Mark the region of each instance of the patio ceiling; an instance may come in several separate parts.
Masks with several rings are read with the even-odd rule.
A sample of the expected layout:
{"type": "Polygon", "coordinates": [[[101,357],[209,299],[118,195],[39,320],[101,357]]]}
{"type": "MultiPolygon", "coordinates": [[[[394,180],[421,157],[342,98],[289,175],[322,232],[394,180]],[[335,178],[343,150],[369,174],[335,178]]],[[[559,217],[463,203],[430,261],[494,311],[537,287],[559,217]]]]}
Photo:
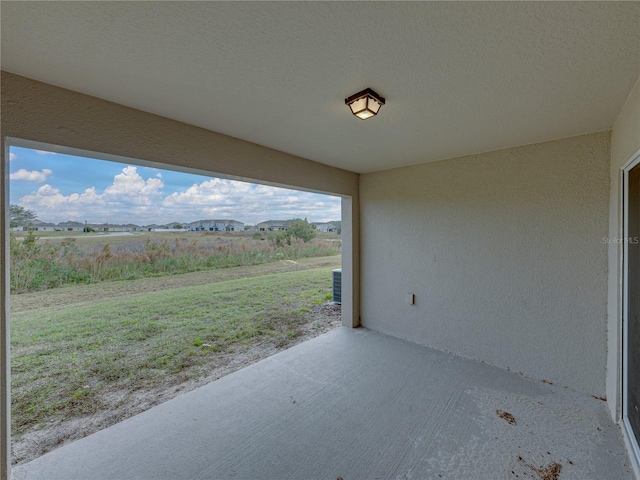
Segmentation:
{"type": "Polygon", "coordinates": [[[356,172],[367,172],[493,150],[609,129],[640,72],[640,2],[619,2],[373,3],[365,2],[2,2],[1,69],[356,172]],[[368,86],[388,99],[378,118],[363,122],[350,115],[343,99],[368,86]]]}

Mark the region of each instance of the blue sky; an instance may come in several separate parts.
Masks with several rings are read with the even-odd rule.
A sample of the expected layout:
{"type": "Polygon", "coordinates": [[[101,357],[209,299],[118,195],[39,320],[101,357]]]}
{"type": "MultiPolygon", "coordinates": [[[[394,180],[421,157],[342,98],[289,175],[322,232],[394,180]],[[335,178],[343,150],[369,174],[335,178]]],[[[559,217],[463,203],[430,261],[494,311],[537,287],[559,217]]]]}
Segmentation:
{"type": "Polygon", "coordinates": [[[183,223],[205,219],[232,219],[252,224],[271,219],[307,218],[311,221],[320,222],[340,219],[340,201],[338,197],[223,179],[100,160],[25,148],[10,147],[10,202],[36,212],[39,220],[50,222],[74,221],[94,223],[111,223],[160,224],[175,221],[183,223]]]}

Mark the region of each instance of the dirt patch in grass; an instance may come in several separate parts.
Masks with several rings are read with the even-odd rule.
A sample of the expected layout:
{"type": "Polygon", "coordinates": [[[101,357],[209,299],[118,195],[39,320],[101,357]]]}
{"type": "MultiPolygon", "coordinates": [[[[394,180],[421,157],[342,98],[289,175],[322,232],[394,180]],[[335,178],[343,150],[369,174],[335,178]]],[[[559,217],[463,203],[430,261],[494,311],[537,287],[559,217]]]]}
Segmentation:
{"type": "Polygon", "coordinates": [[[340,306],[329,303],[331,268],[336,268],[336,257],[298,262],[280,262],[276,264],[142,280],[92,285],[12,297],[12,309],[17,329],[12,355],[15,366],[14,399],[14,435],[12,444],[13,464],[24,463],[60,446],[100,430],[283,350],[335,328],[341,324],[340,306]],[[44,295],[59,294],[44,304],[44,295]],[[55,362],[60,372],[50,371],[55,362]],[[253,278],[267,272],[269,277],[253,278]]]}

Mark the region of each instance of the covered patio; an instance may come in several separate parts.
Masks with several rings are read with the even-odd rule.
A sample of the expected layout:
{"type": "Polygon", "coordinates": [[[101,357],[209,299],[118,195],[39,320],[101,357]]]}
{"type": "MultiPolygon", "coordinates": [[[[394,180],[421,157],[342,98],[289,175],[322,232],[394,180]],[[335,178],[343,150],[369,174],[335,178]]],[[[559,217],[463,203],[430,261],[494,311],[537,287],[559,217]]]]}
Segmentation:
{"type": "Polygon", "coordinates": [[[0,154],[0,258],[4,269],[0,279],[0,479],[242,478],[247,479],[450,479],[543,478],[544,470],[561,464],[560,480],[640,479],[640,240],[640,112],[640,2],[7,2],[2,1],[2,150],[0,154]],[[12,477],[9,276],[9,146],[18,146],[337,195],[342,200],[342,328],[285,352],[17,468],[12,477]],[[344,99],[369,87],[387,100],[376,116],[363,121],[353,116],[344,99]]]}
{"type": "Polygon", "coordinates": [[[525,478],[553,479],[535,471],[548,472],[557,464],[563,480],[606,479],[624,480],[633,478],[619,428],[612,421],[603,401],[557,386],[364,329],[340,328],[262,361],[95,434],[62,447],[13,470],[13,480],[216,479],[279,480],[294,479],[361,480],[384,479],[463,479],[486,480],[525,478]]]}

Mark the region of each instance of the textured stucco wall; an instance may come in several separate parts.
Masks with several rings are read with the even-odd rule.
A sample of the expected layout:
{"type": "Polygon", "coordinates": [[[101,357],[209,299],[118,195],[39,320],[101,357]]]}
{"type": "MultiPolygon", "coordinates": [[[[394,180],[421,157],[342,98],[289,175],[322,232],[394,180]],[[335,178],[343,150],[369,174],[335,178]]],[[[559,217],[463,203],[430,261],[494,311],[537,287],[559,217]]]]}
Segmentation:
{"type": "Polygon", "coordinates": [[[605,394],[607,303],[607,246],[602,240],[608,233],[610,132],[601,133],[364,175],[360,178],[361,224],[361,279],[362,325],[368,328],[468,357],[595,395],[605,394]],[[416,305],[408,305],[405,300],[406,293],[415,293],[416,305]]]}
{"type": "MultiPolygon", "coordinates": [[[[622,238],[621,190],[622,168],[640,148],[640,78],[629,96],[613,126],[611,138],[609,234],[610,238],[622,238]]],[[[613,414],[619,418],[621,403],[620,389],[621,367],[621,326],[622,244],[612,242],[609,246],[609,288],[608,333],[607,386],[606,390],[609,406],[613,414]]]]}

